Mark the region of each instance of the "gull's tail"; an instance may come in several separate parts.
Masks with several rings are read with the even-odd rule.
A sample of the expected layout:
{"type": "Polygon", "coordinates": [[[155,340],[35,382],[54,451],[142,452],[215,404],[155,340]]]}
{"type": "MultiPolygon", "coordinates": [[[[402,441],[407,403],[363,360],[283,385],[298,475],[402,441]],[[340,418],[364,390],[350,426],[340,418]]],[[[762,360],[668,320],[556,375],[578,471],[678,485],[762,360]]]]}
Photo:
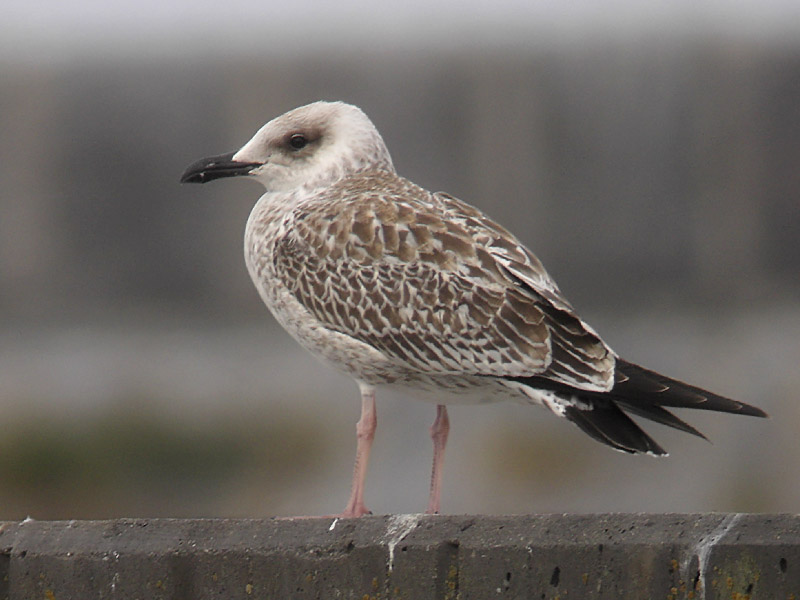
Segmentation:
{"type": "Polygon", "coordinates": [[[549,389],[556,393],[557,402],[565,417],[573,422],[591,437],[616,449],[631,453],[648,453],[656,455],[666,455],[665,451],[627,415],[626,411],[633,414],[706,439],[703,434],[676,416],[664,407],[698,409],[760,417],[767,417],[766,413],[759,408],[720,396],[699,388],[659,374],[619,359],[616,364],[615,385],[609,392],[589,392],[536,377],[515,379],[532,387],[549,389]]]}

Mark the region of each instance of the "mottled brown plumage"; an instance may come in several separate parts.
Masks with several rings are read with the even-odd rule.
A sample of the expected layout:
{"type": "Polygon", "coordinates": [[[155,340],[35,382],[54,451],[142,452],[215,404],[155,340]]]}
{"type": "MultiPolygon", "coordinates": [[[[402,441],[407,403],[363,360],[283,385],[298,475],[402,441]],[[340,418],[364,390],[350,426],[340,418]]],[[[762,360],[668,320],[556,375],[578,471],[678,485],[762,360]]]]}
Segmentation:
{"type": "Polygon", "coordinates": [[[439,405],[432,432],[435,453],[429,512],[438,512],[442,458],[449,428],[445,404],[509,400],[543,405],[600,441],[622,451],[664,454],[663,450],[626,415],[626,411],[693,434],[701,434],[663,407],[699,408],[759,416],[763,411],[651,372],[620,359],[574,311],[536,257],[508,231],[475,208],[447,194],[427,191],[396,174],[382,139],[368,118],[358,108],[340,103],[317,103],[296,109],[268,123],[238,152],[197,162],[188,169],[182,180],[203,182],[222,176],[246,174],[257,178],[268,190],[252,210],[244,237],[247,267],[260,295],[280,323],[313,354],[354,377],[362,391],[362,414],[352,495],[344,516],[364,515],[363,484],[375,423],[374,394],[377,387],[396,386],[439,405]]]}

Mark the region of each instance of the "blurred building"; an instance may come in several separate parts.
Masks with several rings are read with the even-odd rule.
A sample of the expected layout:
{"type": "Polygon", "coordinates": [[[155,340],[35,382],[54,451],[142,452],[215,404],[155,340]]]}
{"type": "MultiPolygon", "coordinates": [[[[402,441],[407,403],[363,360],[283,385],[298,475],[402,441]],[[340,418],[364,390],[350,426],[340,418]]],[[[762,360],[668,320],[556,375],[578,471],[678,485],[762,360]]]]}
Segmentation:
{"type": "MultiPolygon", "coordinates": [[[[0,401],[7,414],[60,407],[67,415],[76,405],[145,407],[182,421],[200,399],[220,413],[273,405],[282,416],[300,410],[318,430],[333,412],[348,428],[355,417],[355,392],[348,382],[315,368],[270,321],[247,276],[242,257],[243,224],[261,189],[247,181],[183,188],[177,182],[185,166],[200,157],[238,148],[264,122],[290,108],[318,99],[340,99],[360,105],[382,132],[400,173],[430,189],[445,190],[481,208],[510,228],[539,255],[572,303],[628,358],[765,407],[776,414],[773,445],[753,449],[765,425],[714,420],[718,435],[733,428],[741,436],[702,450],[717,457],[682,490],[663,495],[655,510],[744,507],[789,510],[800,489],[760,465],[800,450],[782,415],[796,416],[800,296],[800,39],[710,34],[637,36],[507,43],[485,48],[467,43],[395,45],[369,53],[343,45],[335,51],[293,53],[255,46],[217,55],[213,52],[105,56],[102,50],[78,60],[7,60],[0,65],[0,401]],[[755,490],[732,477],[741,465],[763,478],[755,490]]],[[[500,444],[501,456],[480,452],[481,461],[454,465],[459,490],[487,490],[473,502],[459,493],[460,510],[643,509],[654,491],[637,488],[622,502],[618,494],[627,463],[615,455],[586,467],[567,451],[578,436],[546,414],[531,418],[527,431],[481,412],[465,426],[470,441],[500,444]],[[507,496],[494,497],[492,473],[515,468],[507,496]],[[559,491],[540,492],[540,504],[526,498],[532,472],[559,491]],[[565,470],[550,471],[542,452],[565,470]],[[599,473],[616,473],[604,487],[599,473]],[[507,444],[519,443],[512,458],[507,444]],[[469,484],[478,475],[489,482],[469,484]]],[[[636,462],[637,474],[677,478],[696,461],[689,453],[662,468],[636,462]]],[[[417,426],[428,417],[403,417],[405,405],[396,402],[388,409],[398,423],[417,426]]],[[[256,501],[227,499],[223,512],[251,514],[256,501]]],[[[336,510],[341,501],[319,502],[306,509],[336,510]]],[[[292,510],[286,496],[263,510],[292,510]]],[[[144,512],[170,512],[154,500],[144,512]]],[[[349,471],[348,444],[341,469],[349,471]]]]}

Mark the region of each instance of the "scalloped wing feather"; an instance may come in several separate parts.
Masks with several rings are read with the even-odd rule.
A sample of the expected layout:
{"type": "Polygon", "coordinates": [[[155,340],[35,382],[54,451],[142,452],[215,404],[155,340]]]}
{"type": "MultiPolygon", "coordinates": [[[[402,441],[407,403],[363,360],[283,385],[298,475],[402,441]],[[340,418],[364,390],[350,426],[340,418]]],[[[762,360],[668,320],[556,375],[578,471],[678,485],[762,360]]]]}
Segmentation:
{"type": "Polygon", "coordinates": [[[613,383],[614,356],[590,328],[577,318],[537,259],[508,232],[474,208],[446,194],[432,194],[403,179],[379,173],[339,183],[328,190],[327,198],[297,206],[285,234],[276,243],[273,257],[276,273],[299,301],[324,326],[367,343],[404,367],[431,373],[454,373],[499,376],[541,375],[586,390],[608,390],[613,383]]]}

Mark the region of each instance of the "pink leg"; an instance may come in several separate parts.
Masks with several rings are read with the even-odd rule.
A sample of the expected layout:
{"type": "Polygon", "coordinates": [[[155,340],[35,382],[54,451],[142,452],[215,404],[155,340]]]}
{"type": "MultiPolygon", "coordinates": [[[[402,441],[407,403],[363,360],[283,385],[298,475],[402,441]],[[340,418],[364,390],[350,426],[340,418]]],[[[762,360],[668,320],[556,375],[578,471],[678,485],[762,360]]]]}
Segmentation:
{"type": "Polygon", "coordinates": [[[357,447],[352,484],[351,495],[345,510],[338,516],[343,518],[358,517],[371,513],[366,507],[363,500],[365,481],[370,452],[377,424],[375,400],[375,389],[369,386],[363,385],[361,389],[362,408],[360,418],[356,426],[357,434],[357,447]]]}
{"type": "Polygon", "coordinates": [[[438,514],[440,509],[441,488],[442,468],[443,464],[445,447],[447,442],[449,431],[449,420],[447,410],[445,405],[437,405],[437,411],[435,420],[433,424],[430,428],[430,432],[434,448],[429,501],[426,514],[438,514]]]}

